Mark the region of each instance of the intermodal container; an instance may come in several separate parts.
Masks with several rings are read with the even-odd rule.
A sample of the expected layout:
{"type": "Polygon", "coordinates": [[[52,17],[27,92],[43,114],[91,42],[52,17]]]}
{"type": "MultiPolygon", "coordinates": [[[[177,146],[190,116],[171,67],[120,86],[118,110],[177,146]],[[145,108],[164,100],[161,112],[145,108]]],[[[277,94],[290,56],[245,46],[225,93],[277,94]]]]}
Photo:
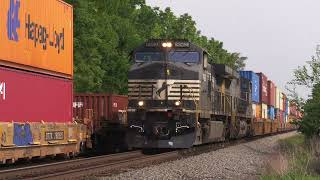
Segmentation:
{"type": "Polygon", "coordinates": [[[256,103],[260,103],[260,81],[259,76],[255,73],[251,71],[240,71],[240,76],[242,77],[250,80],[252,85],[251,89],[252,91],[252,101],[256,103]]]}
{"type": "Polygon", "coordinates": [[[84,119],[86,111],[91,110],[93,111],[93,119],[96,125],[104,122],[109,123],[124,124],[126,119],[123,119],[126,114],[128,103],[128,97],[119,95],[107,94],[98,94],[84,93],[74,94],[73,107],[74,118],[84,119]]]}
{"type": "Polygon", "coordinates": [[[273,106],[268,106],[268,119],[275,120],[275,110],[273,106]]]}
{"type": "Polygon", "coordinates": [[[287,108],[287,97],[283,92],[282,94],[282,100],[283,106],[283,110],[286,114],[287,108]]]}
{"type": "Polygon", "coordinates": [[[284,115],[283,111],[279,111],[279,121],[282,125],[284,121],[284,115]]]}
{"type": "Polygon", "coordinates": [[[72,100],[73,88],[72,81],[67,79],[54,77],[47,75],[43,75],[2,67],[0,67],[0,122],[50,122],[65,123],[72,122],[72,100]]]}
{"type": "Polygon", "coordinates": [[[277,87],[276,86],[276,91],[275,104],[275,108],[279,109],[280,107],[280,92],[281,92],[279,88],[277,87]]]}
{"type": "Polygon", "coordinates": [[[256,104],[256,117],[258,120],[262,118],[262,105],[260,104],[256,104]]]}
{"type": "Polygon", "coordinates": [[[72,6],[65,3],[61,0],[7,0],[1,1],[0,12],[0,64],[5,66],[28,70],[31,71],[72,78],[73,72],[73,10],[72,6]]]}
{"type": "Polygon", "coordinates": [[[279,121],[280,119],[280,110],[277,108],[274,109],[275,115],[275,120],[279,121]]]}
{"type": "Polygon", "coordinates": [[[252,106],[252,115],[255,119],[256,117],[256,104],[253,103],[252,106]]]}
{"type": "Polygon", "coordinates": [[[268,93],[268,103],[266,103],[270,106],[271,106],[275,107],[276,91],[276,90],[275,86],[273,82],[269,80],[268,83],[268,91],[267,89],[268,93]]]}
{"type": "Polygon", "coordinates": [[[284,111],[284,98],[285,98],[283,93],[281,91],[279,97],[280,97],[279,100],[280,110],[283,111],[284,111]]]}
{"type": "Polygon", "coordinates": [[[259,89],[260,95],[260,102],[266,104],[268,103],[268,81],[267,76],[260,72],[261,73],[257,73],[259,77],[260,83],[259,89]]]}
{"type": "Polygon", "coordinates": [[[261,106],[261,115],[262,119],[267,119],[268,117],[268,108],[267,104],[262,103],[261,106]]]}

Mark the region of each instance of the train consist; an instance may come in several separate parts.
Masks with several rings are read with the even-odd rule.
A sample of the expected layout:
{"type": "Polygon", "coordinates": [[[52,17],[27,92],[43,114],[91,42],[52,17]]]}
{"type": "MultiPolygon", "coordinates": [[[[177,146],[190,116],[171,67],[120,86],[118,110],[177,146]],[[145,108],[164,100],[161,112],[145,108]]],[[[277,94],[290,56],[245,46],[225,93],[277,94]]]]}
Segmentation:
{"type": "Polygon", "coordinates": [[[207,51],[186,40],[151,40],[134,50],[132,54],[133,63],[128,76],[129,81],[128,128],[128,147],[143,148],[187,148],[196,145],[225,140],[272,133],[289,128],[289,118],[299,118],[297,114],[289,116],[289,101],[285,94],[278,88],[262,73],[255,73],[251,71],[242,71],[238,72],[225,65],[209,63],[207,51]]]}
{"type": "Polygon", "coordinates": [[[73,90],[73,7],[59,0],[30,0],[26,1],[12,0],[7,0],[1,2],[0,13],[0,103],[0,162],[4,163],[13,162],[20,158],[44,157],[50,155],[64,154],[65,155],[77,155],[87,140],[87,129],[85,125],[74,123],[72,114],[73,90]]]}
{"type": "Polygon", "coordinates": [[[205,50],[187,41],[181,40],[172,41],[156,40],[151,40],[133,51],[133,58],[134,62],[128,76],[129,82],[129,96],[123,96],[108,94],[73,94],[73,10],[71,6],[59,0],[31,0],[27,1],[7,0],[2,3],[0,11],[0,50],[0,163],[11,163],[21,158],[28,158],[60,155],[73,156],[88,148],[99,150],[133,147],[138,148],[186,148],[196,145],[233,138],[240,138],[245,136],[266,134],[287,128],[290,119],[299,118],[298,112],[294,106],[290,106],[286,97],[278,88],[261,73],[257,74],[249,71],[237,72],[224,65],[208,63],[208,55],[205,50]]]}

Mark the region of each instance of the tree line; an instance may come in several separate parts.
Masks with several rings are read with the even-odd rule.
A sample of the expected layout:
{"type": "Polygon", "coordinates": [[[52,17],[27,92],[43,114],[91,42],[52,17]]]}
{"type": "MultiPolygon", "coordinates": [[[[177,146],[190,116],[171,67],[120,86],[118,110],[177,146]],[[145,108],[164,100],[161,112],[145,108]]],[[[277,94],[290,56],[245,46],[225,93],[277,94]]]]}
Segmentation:
{"type": "Polygon", "coordinates": [[[295,93],[295,95],[293,99],[293,103],[297,104],[304,113],[303,120],[296,123],[300,126],[300,131],[306,135],[307,137],[311,137],[315,135],[320,135],[320,55],[318,51],[316,55],[311,57],[311,60],[307,61],[305,65],[299,66],[294,72],[294,79],[290,83],[293,87],[297,86],[301,86],[312,90],[311,94],[308,100],[305,101],[301,98],[295,93]]]}
{"type": "Polygon", "coordinates": [[[217,40],[213,38],[209,38],[201,34],[201,31],[197,29],[196,23],[188,13],[177,16],[168,8],[162,10],[148,6],[144,0],[65,0],[74,6],[74,87],[76,92],[108,92],[122,94],[127,94],[127,74],[130,64],[130,59],[129,54],[134,48],[140,45],[148,39],[164,38],[170,38],[187,39],[204,48],[209,52],[209,58],[211,62],[226,64],[237,70],[243,69],[245,66],[246,57],[242,57],[240,53],[227,51],[223,46],[223,42],[217,40]]]}

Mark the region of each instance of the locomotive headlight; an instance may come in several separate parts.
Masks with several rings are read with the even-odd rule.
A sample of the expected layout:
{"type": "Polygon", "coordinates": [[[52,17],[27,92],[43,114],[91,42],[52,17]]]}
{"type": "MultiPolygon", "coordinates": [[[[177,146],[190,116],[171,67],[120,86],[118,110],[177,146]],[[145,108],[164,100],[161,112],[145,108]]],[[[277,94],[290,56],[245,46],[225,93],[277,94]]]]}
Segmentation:
{"type": "Polygon", "coordinates": [[[175,104],[175,106],[180,106],[181,104],[181,102],[180,101],[176,101],[175,104]]]}
{"type": "Polygon", "coordinates": [[[173,47],[172,46],[172,43],[170,42],[164,42],[163,44],[162,42],[162,47],[169,48],[173,47]]]}
{"type": "Polygon", "coordinates": [[[144,106],[144,101],[139,101],[138,104],[140,107],[144,106]]]}

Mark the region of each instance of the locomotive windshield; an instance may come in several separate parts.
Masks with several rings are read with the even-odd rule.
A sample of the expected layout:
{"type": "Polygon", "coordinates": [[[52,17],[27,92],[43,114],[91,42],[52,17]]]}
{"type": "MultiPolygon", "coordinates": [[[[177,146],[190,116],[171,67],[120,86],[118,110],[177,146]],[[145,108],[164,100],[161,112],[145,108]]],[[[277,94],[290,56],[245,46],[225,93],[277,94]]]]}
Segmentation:
{"type": "Polygon", "coordinates": [[[199,53],[198,52],[194,52],[186,51],[185,52],[181,51],[174,51],[169,53],[169,61],[177,62],[188,63],[199,63],[200,57],[199,53]]]}
{"type": "MultiPolygon", "coordinates": [[[[182,51],[170,51],[168,55],[168,60],[173,62],[190,63],[199,63],[200,59],[200,55],[198,52],[182,51]]],[[[135,55],[135,61],[138,62],[157,61],[163,61],[164,59],[164,53],[160,52],[137,52],[135,55]]]]}
{"type": "Polygon", "coordinates": [[[163,53],[161,52],[137,52],[135,55],[135,61],[140,62],[155,61],[161,61],[163,58],[163,53]]]}

